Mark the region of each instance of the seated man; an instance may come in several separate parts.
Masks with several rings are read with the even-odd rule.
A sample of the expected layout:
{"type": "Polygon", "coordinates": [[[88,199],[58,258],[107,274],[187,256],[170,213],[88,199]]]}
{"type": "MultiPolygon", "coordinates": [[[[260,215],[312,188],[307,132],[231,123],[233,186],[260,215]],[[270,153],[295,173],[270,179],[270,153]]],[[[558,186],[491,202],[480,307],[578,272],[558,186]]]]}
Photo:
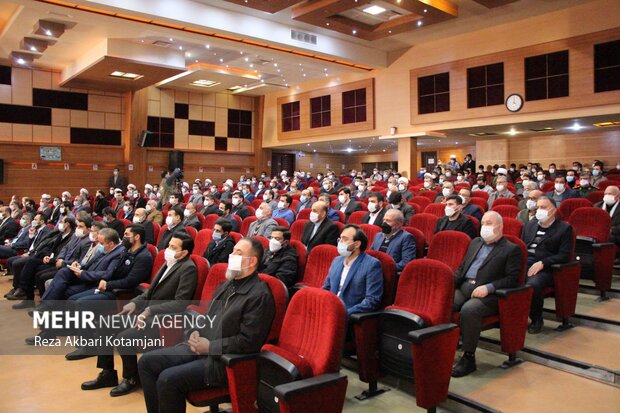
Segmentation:
{"type": "Polygon", "coordinates": [[[228,256],[231,254],[235,244],[234,241],[230,235],[232,228],[231,222],[220,217],[215,223],[213,228],[212,239],[204,253],[204,257],[208,262],[210,266],[219,263],[226,263],[228,260],[228,256]]]}
{"type": "MultiPolygon", "coordinates": [[[[127,220],[131,222],[133,220],[134,214],[134,201],[132,200],[127,200],[125,201],[124,201],[122,218],[127,220]]],[[[74,214],[76,214],[76,211],[74,211],[74,214]]]]}
{"type": "Polygon", "coordinates": [[[476,183],[477,184],[472,187],[472,191],[482,191],[486,192],[490,195],[492,192],[493,194],[493,188],[489,185],[487,185],[486,180],[486,178],[484,174],[479,174],[476,178],[476,183]]]}
{"type": "Polygon", "coordinates": [[[614,185],[610,185],[605,189],[604,196],[602,201],[594,205],[595,207],[600,208],[608,212],[611,218],[611,231],[610,242],[616,243],[616,246],[620,246],[620,189],[614,185]]]}
{"type": "Polygon", "coordinates": [[[103,211],[103,220],[107,225],[110,228],[116,231],[119,237],[122,237],[125,228],[123,222],[118,219],[116,214],[112,208],[106,207],[103,211]]]}
{"type": "Polygon", "coordinates": [[[459,191],[459,196],[463,202],[462,207],[461,213],[467,215],[474,216],[479,222],[482,218],[482,210],[476,205],[470,203],[472,195],[472,190],[469,188],[461,188],[459,191]]]}
{"type": "Polygon", "coordinates": [[[393,209],[399,209],[402,213],[404,217],[405,226],[408,225],[415,212],[414,208],[410,205],[402,198],[402,194],[399,192],[393,192],[388,198],[388,202],[393,209]]]}
{"type": "Polygon", "coordinates": [[[154,200],[149,200],[146,205],[145,209],[147,213],[147,220],[151,222],[159,224],[162,227],[164,223],[164,219],[163,215],[161,211],[157,209],[158,203],[154,200]]]}
{"type": "Polygon", "coordinates": [[[232,206],[230,214],[239,216],[242,220],[251,215],[250,211],[246,208],[244,200],[243,195],[240,191],[235,191],[232,195],[231,200],[232,206]]]}
{"type": "Polygon", "coordinates": [[[322,201],[318,201],[313,204],[309,219],[309,220],[304,226],[301,242],[306,246],[308,257],[313,247],[324,244],[336,245],[338,236],[338,227],[327,217],[328,209],[328,205],[322,201]]]}
{"type": "Polygon", "coordinates": [[[335,206],[335,210],[339,210],[345,214],[345,222],[347,222],[351,214],[356,211],[361,211],[362,209],[361,205],[356,201],[351,198],[351,191],[348,187],[344,187],[340,189],[338,197],[338,202],[335,206]]]}
{"type": "MultiPolygon", "coordinates": [[[[175,314],[183,312],[194,296],[198,281],[197,269],[190,255],[195,243],[186,231],[175,233],[166,249],[166,261],[146,291],[125,305],[119,315],[125,315],[140,314],[139,318],[146,320],[144,328],[133,327],[120,332],[115,337],[121,340],[130,342],[136,338],[160,338],[159,327],[149,322],[156,316],[166,314],[175,314]]],[[[105,348],[100,351],[97,358],[97,367],[103,369],[95,380],[84,382],[81,386],[82,390],[92,390],[107,387],[114,387],[110,392],[111,397],[121,396],[129,393],[135,389],[139,384],[137,360],[137,353],[155,349],[150,347],[145,348],[135,348],[129,345],[116,348],[121,355],[123,367],[122,382],[118,383],[117,372],[114,368],[114,352],[112,348],[105,348]]]]}
{"type": "Polygon", "coordinates": [[[232,231],[237,232],[239,231],[239,223],[234,217],[231,213],[232,203],[228,200],[220,200],[219,205],[219,210],[217,214],[219,215],[221,219],[224,219],[230,222],[232,226],[232,231]]]}
{"type": "Polygon", "coordinates": [[[566,184],[567,184],[565,176],[558,174],[555,178],[554,190],[546,193],[545,196],[546,196],[554,201],[556,207],[559,207],[562,201],[571,198],[576,198],[578,197],[576,192],[570,188],[567,188],[566,184]]]}
{"type": "Polygon", "coordinates": [[[338,244],[338,251],[340,256],[334,259],[329,270],[328,275],[322,288],[335,294],[342,300],[346,308],[347,316],[356,313],[370,312],[375,310],[380,306],[383,294],[383,280],[382,269],[380,261],[365,253],[368,242],[366,235],[357,225],[348,224],[342,230],[338,244]]]}
{"type": "Polygon", "coordinates": [[[280,218],[284,219],[288,222],[289,226],[293,223],[295,219],[295,215],[291,209],[290,211],[290,206],[292,202],[292,197],[288,194],[284,194],[279,197],[279,201],[277,207],[277,209],[273,211],[272,216],[274,218],[280,218]]]}
{"type": "Polygon", "coordinates": [[[484,318],[498,313],[498,299],[494,292],[498,289],[511,288],[517,286],[522,260],[520,248],[503,237],[503,223],[502,218],[495,210],[485,213],[481,222],[481,237],[476,238],[471,242],[463,261],[455,273],[455,290],[453,311],[460,311],[459,323],[461,327],[463,355],[452,371],[452,377],[460,377],[465,376],[476,370],[475,354],[484,318]]]}
{"type": "Polygon", "coordinates": [[[15,220],[11,215],[11,211],[10,207],[0,207],[0,242],[4,242],[6,240],[14,238],[19,232],[19,226],[15,220]]]}
{"type": "Polygon", "coordinates": [[[203,205],[205,206],[201,209],[201,213],[206,217],[208,215],[213,214],[217,214],[218,208],[219,203],[216,198],[212,193],[205,192],[203,205]]]}
{"type": "Polygon", "coordinates": [[[252,237],[257,236],[261,236],[266,238],[270,237],[272,231],[278,224],[272,217],[272,212],[271,208],[268,203],[264,202],[256,209],[255,217],[256,215],[257,220],[251,223],[248,230],[247,236],[252,237]]]}
{"type": "Polygon", "coordinates": [[[364,180],[360,180],[358,185],[356,189],[352,194],[357,200],[362,201],[366,200],[367,197],[371,194],[369,190],[368,191],[368,186],[366,182],[364,180]]]}
{"type": "Polygon", "coordinates": [[[188,226],[193,227],[196,231],[200,231],[202,228],[201,222],[196,214],[196,208],[193,203],[188,203],[185,208],[184,213],[184,219],[182,224],[183,228],[188,226]]]}
{"type": "Polygon", "coordinates": [[[333,222],[340,222],[340,216],[336,210],[331,207],[331,203],[332,203],[330,195],[324,193],[319,196],[318,200],[323,202],[328,206],[328,210],[327,217],[333,222]]]}
{"type": "Polygon", "coordinates": [[[451,195],[446,198],[445,205],[445,216],[440,218],[437,222],[435,230],[435,233],[447,230],[459,231],[464,233],[473,239],[477,236],[473,223],[469,218],[462,214],[462,198],[457,195],[451,195]]]}
{"type": "Polygon", "coordinates": [[[498,176],[496,182],[496,190],[490,194],[488,202],[488,208],[491,209],[495,200],[501,198],[514,198],[514,194],[507,188],[507,178],[504,176],[498,176]]]}
{"type": "Polygon", "coordinates": [[[454,194],[454,184],[450,181],[447,180],[442,183],[442,193],[435,198],[434,203],[445,203],[448,197],[454,194]]]}
{"type": "Polygon", "coordinates": [[[226,367],[219,356],[226,353],[243,354],[259,352],[267,337],[275,314],[275,304],[269,287],[259,279],[257,270],[263,254],[263,249],[258,239],[244,238],[237,243],[233,253],[230,257],[226,276],[227,280],[216,289],[206,315],[210,320],[214,320],[213,324],[206,323],[206,328],[187,331],[189,337],[184,343],[174,347],[155,351],[144,354],[139,363],[140,380],[143,386],[145,402],[149,413],[160,412],[181,412],[185,410],[187,393],[192,390],[202,389],[206,387],[218,387],[227,385],[226,367]]]}
{"type": "Polygon", "coordinates": [[[541,196],[537,202],[536,218],[529,221],[523,229],[522,238],[528,249],[528,267],[526,284],[533,286],[533,293],[530,313],[531,323],[528,329],[529,333],[536,334],[541,331],[543,324],[543,304],[544,300],[543,293],[544,288],[553,286],[552,265],[566,263],[568,262],[572,246],[572,227],[568,224],[555,218],[557,210],[553,201],[545,196],[541,196]]]}
{"type": "MultiPolygon", "coordinates": [[[[536,189],[528,192],[526,197],[524,198],[526,202],[525,208],[520,211],[517,215],[517,219],[525,226],[529,221],[535,218],[537,206],[537,202],[539,198],[543,195],[542,191],[536,189]]],[[[537,185],[536,184],[532,182],[533,185],[537,185]]]]}
{"type": "Polygon", "coordinates": [[[168,245],[170,240],[176,232],[182,231],[185,232],[185,230],[182,224],[183,216],[183,210],[181,206],[177,205],[178,206],[173,206],[168,210],[168,214],[166,218],[166,223],[167,227],[164,231],[163,228],[160,237],[159,242],[157,246],[158,251],[166,249],[168,245]]]}
{"type": "Polygon", "coordinates": [[[137,208],[134,213],[133,224],[140,224],[144,227],[145,233],[144,239],[144,243],[155,245],[156,240],[154,238],[154,229],[153,222],[147,219],[147,214],[146,209],[142,208],[137,208]]]}
{"type": "Polygon", "coordinates": [[[367,197],[368,203],[368,213],[366,213],[362,219],[362,224],[368,224],[375,225],[381,227],[383,223],[384,216],[387,210],[385,203],[385,198],[381,192],[373,192],[367,197]]]}
{"type": "Polygon", "coordinates": [[[414,196],[412,192],[408,190],[408,188],[409,180],[405,177],[399,177],[397,183],[398,181],[398,191],[401,192],[401,193],[403,197],[407,202],[414,196]]]}
{"type": "Polygon", "coordinates": [[[297,216],[302,209],[311,208],[312,204],[316,201],[315,200],[312,196],[310,189],[304,189],[301,193],[295,214],[297,216]]]}
{"type": "Polygon", "coordinates": [[[196,206],[204,204],[203,203],[203,195],[201,191],[200,192],[200,187],[199,183],[195,182],[192,186],[192,193],[189,199],[188,198],[188,203],[190,203],[196,206]]]}
{"type": "Polygon", "coordinates": [[[272,210],[272,211],[277,209],[278,205],[278,201],[276,199],[277,194],[277,190],[267,189],[263,194],[263,201],[271,206],[272,210]]]}
{"type": "Polygon", "coordinates": [[[0,259],[6,259],[17,255],[19,250],[28,250],[32,240],[29,236],[30,225],[31,221],[31,214],[24,214],[20,220],[20,224],[21,228],[14,238],[7,239],[3,246],[0,246],[0,259]]]}
{"type": "Polygon", "coordinates": [[[281,226],[277,226],[272,231],[270,235],[269,248],[264,254],[262,261],[259,268],[259,272],[271,275],[279,279],[289,288],[293,286],[297,281],[297,273],[298,269],[297,264],[298,256],[294,248],[290,244],[291,233],[287,227],[281,226]]]}
{"type": "Polygon", "coordinates": [[[414,237],[408,232],[403,230],[404,218],[401,211],[394,209],[390,209],[385,214],[383,222],[381,226],[382,232],[376,235],[372,245],[371,250],[381,251],[391,256],[395,260],[397,272],[400,273],[409,262],[416,258],[416,246],[414,237]]]}

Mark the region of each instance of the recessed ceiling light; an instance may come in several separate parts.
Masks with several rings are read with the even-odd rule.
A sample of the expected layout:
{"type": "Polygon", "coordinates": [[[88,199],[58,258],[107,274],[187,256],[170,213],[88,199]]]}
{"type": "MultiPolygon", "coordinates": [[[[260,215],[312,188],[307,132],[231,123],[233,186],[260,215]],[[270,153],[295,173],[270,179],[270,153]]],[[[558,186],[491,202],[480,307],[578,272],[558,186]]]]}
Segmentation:
{"type": "Polygon", "coordinates": [[[357,32],[357,30],[355,29],[354,30],[353,28],[352,33],[354,36],[357,32]]]}
{"type": "Polygon", "coordinates": [[[132,80],[136,80],[142,78],[144,75],[127,72],[117,71],[113,71],[109,76],[118,78],[123,79],[132,80]]]}
{"type": "Polygon", "coordinates": [[[328,22],[327,21],[326,26],[329,26],[331,24],[328,22]]]}
{"type": "Polygon", "coordinates": [[[179,46],[178,48],[179,50],[183,50],[183,46],[179,46]]]}
{"type": "Polygon", "coordinates": [[[382,7],[375,5],[373,5],[364,9],[363,8],[363,12],[368,13],[366,14],[376,15],[380,14],[386,11],[386,9],[382,7]]]}
{"type": "Polygon", "coordinates": [[[30,46],[30,50],[36,52],[37,50],[38,49],[34,46],[30,46]]]}
{"type": "Polygon", "coordinates": [[[242,56],[244,52],[242,51],[240,51],[240,53],[242,56]]]}
{"type": "Polygon", "coordinates": [[[279,65],[276,63],[273,64],[275,68],[276,67],[279,65]]]}
{"type": "Polygon", "coordinates": [[[208,43],[207,45],[206,43],[205,48],[210,49],[210,45],[208,43]]]}
{"type": "Polygon", "coordinates": [[[219,61],[222,62],[224,61],[223,58],[220,58],[219,61]]]}
{"type": "Polygon", "coordinates": [[[428,12],[428,9],[424,9],[423,12],[426,13],[428,12]]]}
{"type": "Polygon", "coordinates": [[[22,58],[18,58],[17,61],[18,64],[22,64],[22,65],[26,63],[26,61],[22,58]]]}
{"type": "Polygon", "coordinates": [[[250,58],[246,57],[245,56],[244,61],[248,62],[250,60],[248,59],[250,58]]]}
{"type": "Polygon", "coordinates": [[[508,132],[508,133],[510,136],[514,136],[518,134],[519,132],[517,131],[513,128],[511,128],[508,132]]]}
{"type": "Polygon", "coordinates": [[[190,52],[186,52],[186,56],[189,57],[191,57],[192,56],[190,52]]]}
{"type": "Polygon", "coordinates": [[[421,24],[423,24],[421,20],[420,19],[417,23],[418,28],[419,27],[423,25],[421,24]]]}
{"type": "Polygon", "coordinates": [[[201,79],[201,80],[194,81],[190,83],[191,85],[195,86],[202,87],[206,88],[215,86],[220,84],[220,82],[216,82],[214,81],[201,79]]]}
{"type": "Polygon", "coordinates": [[[51,30],[47,29],[49,30],[45,30],[45,34],[48,36],[52,36],[52,34],[51,30]]]}
{"type": "Polygon", "coordinates": [[[250,64],[249,67],[252,68],[255,66],[252,64],[250,64]]]}
{"type": "Polygon", "coordinates": [[[315,149],[313,149],[313,152],[316,153],[318,151],[315,149]]]}
{"type": "Polygon", "coordinates": [[[172,42],[174,41],[173,38],[169,38],[169,41],[172,42]]]}
{"type": "Polygon", "coordinates": [[[569,128],[572,129],[574,131],[578,131],[584,128],[585,127],[581,126],[578,122],[576,122],[569,128]]]}
{"type": "Polygon", "coordinates": [[[350,147],[349,147],[345,149],[347,150],[346,151],[349,153],[350,153],[354,150],[350,147]]]}

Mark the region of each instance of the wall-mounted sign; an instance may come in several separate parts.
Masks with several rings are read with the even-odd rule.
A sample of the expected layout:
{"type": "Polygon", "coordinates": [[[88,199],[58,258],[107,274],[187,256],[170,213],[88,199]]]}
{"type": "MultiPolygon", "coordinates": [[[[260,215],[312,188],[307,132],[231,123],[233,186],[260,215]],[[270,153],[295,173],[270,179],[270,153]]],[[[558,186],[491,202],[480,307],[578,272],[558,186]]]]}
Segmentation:
{"type": "Polygon", "coordinates": [[[135,170],[134,169],[134,165],[133,164],[129,164],[128,166],[128,170],[131,171],[135,170]]]}
{"type": "Polygon", "coordinates": [[[153,166],[148,166],[148,170],[149,172],[153,172],[153,166]]]}
{"type": "Polygon", "coordinates": [[[32,162],[31,167],[33,170],[37,170],[38,168],[38,167],[37,163],[33,163],[32,162]]]}
{"type": "Polygon", "coordinates": [[[41,146],[40,149],[40,158],[41,160],[52,161],[61,161],[61,153],[62,155],[61,147],[57,146],[41,146]]]}
{"type": "Polygon", "coordinates": [[[93,164],[92,168],[93,170],[94,171],[98,171],[98,166],[97,164],[93,164]]]}
{"type": "Polygon", "coordinates": [[[69,163],[65,163],[64,166],[64,170],[69,170],[70,168],[69,163]]]}

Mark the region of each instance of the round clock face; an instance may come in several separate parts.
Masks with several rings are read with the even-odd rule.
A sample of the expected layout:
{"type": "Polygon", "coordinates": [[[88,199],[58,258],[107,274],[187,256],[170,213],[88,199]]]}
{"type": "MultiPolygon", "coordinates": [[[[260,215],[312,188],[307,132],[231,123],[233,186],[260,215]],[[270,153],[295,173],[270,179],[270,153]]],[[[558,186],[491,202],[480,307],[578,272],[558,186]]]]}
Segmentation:
{"type": "Polygon", "coordinates": [[[518,111],[522,108],[523,104],[523,99],[520,95],[516,94],[510,94],[506,100],[506,107],[509,111],[513,112],[517,112],[518,111]]]}

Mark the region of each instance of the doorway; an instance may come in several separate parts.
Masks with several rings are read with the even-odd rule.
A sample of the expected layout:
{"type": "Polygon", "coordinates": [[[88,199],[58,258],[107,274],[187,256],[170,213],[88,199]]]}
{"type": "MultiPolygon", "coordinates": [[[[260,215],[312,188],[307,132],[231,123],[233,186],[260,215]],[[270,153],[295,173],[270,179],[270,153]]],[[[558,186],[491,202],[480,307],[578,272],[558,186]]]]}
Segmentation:
{"type": "Polygon", "coordinates": [[[295,169],[295,154],[289,153],[272,153],[271,168],[271,176],[280,176],[280,174],[283,170],[287,171],[289,177],[292,176],[295,169]]]}
{"type": "Polygon", "coordinates": [[[435,151],[430,151],[428,152],[422,152],[421,155],[422,166],[426,168],[427,168],[427,170],[433,169],[437,164],[437,152],[435,151]]]}

